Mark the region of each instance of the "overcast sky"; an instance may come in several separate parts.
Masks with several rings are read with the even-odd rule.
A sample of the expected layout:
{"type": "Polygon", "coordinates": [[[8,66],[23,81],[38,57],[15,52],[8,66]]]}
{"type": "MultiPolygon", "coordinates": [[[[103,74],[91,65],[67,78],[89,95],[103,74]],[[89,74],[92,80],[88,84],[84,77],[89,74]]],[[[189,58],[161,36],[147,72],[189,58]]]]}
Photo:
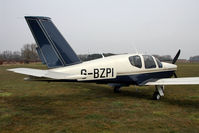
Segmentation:
{"type": "Polygon", "coordinates": [[[113,53],[135,53],[136,49],[141,53],[152,54],[158,54],[162,55],[169,54],[174,56],[179,48],[183,51],[180,58],[188,58],[194,55],[199,55],[199,0],[0,0],[0,51],[7,50],[20,50],[23,45],[27,43],[35,43],[34,39],[23,17],[26,15],[41,16],[49,16],[75,51],[79,54],[112,52],[113,53]]]}

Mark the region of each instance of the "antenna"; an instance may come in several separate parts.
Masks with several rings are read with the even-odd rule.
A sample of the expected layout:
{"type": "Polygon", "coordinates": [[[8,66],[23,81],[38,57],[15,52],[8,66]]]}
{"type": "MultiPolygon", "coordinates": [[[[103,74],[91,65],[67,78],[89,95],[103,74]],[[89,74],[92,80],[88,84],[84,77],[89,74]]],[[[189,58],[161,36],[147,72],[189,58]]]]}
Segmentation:
{"type": "Polygon", "coordinates": [[[103,59],[104,58],[105,58],[103,53],[101,53],[103,59]]]}
{"type": "Polygon", "coordinates": [[[90,55],[90,51],[88,47],[88,55],[90,55]]]}
{"type": "Polygon", "coordinates": [[[90,53],[89,48],[86,50],[88,50],[87,59],[89,57],[90,53]]]}
{"type": "Polygon", "coordinates": [[[136,52],[137,55],[138,53],[138,51],[135,45],[134,48],[136,52]]]}

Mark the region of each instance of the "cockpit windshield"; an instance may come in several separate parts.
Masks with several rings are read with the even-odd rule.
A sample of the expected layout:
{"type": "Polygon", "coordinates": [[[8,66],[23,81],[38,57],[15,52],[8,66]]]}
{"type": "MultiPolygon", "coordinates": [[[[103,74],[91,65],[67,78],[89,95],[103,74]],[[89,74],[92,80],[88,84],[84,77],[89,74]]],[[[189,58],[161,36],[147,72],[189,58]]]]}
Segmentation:
{"type": "Polygon", "coordinates": [[[133,56],[129,57],[129,60],[131,64],[132,65],[136,67],[141,68],[142,66],[141,57],[137,55],[135,56],[133,56]]]}
{"type": "Polygon", "coordinates": [[[148,55],[143,55],[145,66],[145,68],[156,68],[156,65],[154,60],[152,56],[148,55]]]}

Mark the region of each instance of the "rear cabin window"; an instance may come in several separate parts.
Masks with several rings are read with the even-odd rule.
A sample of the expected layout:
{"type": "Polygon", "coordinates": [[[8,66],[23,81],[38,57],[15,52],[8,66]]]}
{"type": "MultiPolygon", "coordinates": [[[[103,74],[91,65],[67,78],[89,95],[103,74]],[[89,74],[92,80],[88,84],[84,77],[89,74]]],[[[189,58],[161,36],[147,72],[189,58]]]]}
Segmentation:
{"type": "Polygon", "coordinates": [[[158,60],[160,59],[155,58],[159,68],[162,68],[163,67],[162,63],[158,60]]]}
{"type": "Polygon", "coordinates": [[[154,61],[152,56],[148,55],[143,55],[145,66],[145,68],[156,68],[156,66],[155,61],[154,61]]]}
{"type": "Polygon", "coordinates": [[[132,65],[136,67],[141,68],[142,66],[141,57],[137,55],[135,56],[133,56],[129,57],[129,60],[131,64],[132,65]]]}

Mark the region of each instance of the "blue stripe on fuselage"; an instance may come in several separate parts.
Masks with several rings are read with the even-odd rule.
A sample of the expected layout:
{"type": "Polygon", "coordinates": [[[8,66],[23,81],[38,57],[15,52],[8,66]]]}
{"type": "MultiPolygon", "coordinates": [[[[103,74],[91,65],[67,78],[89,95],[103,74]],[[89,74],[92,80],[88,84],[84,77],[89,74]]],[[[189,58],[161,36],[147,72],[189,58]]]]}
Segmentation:
{"type": "MultiPolygon", "coordinates": [[[[166,71],[162,72],[158,72],[146,73],[140,74],[128,75],[118,76],[114,79],[108,79],[94,80],[90,80],[82,81],[80,82],[93,83],[105,84],[114,83],[128,85],[143,85],[148,81],[154,81],[158,79],[165,78],[169,78],[173,76],[174,71],[166,71]]],[[[42,81],[55,82],[79,82],[76,80],[44,80],[42,81]]]]}
{"type": "Polygon", "coordinates": [[[130,84],[138,85],[142,85],[144,82],[149,81],[155,80],[163,78],[169,78],[173,76],[174,71],[165,71],[163,72],[158,72],[146,73],[140,74],[128,75],[118,76],[114,79],[105,79],[99,80],[85,81],[82,82],[88,82],[103,83],[118,83],[131,85],[130,84]]]}

